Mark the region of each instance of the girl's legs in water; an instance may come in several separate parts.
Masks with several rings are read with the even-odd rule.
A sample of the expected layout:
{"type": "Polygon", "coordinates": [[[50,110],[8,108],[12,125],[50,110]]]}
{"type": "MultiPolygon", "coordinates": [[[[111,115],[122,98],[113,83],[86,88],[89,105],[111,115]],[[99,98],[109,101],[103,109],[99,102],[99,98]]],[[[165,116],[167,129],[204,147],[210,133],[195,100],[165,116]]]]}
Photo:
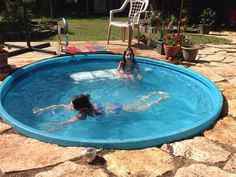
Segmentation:
{"type": "Polygon", "coordinates": [[[143,96],[135,102],[133,104],[129,105],[123,105],[122,109],[125,111],[129,112],[133,112],[144,111],[152,106],[161,102],[171,97],[168,94],[168,93],[160,91],[155,91],[147,95],[143,96]],[[161,95],[161,97],[156,100],[149,103],[145,105],[144,102],[146,101],[153,96],[155,96],[156,95],[161,95]]]}
{"type": "Polygon", "coordinates": [[[141,105],[134,110],[138,111],[144,111],[153,106],[154,105],[155,105],[171,97],[167,95],[166,95],[162,97],[161,97],[154,101],[147,104],[143,106],[142,107],[141,105]]]}
{"type": "Polygon", "coordinates": [[[142,96],[142,97],[135,102],[136,103],[144,102],[150,98],[155,95],[168,95],[168,93],[160,91],[154,91],[150,93],[150,94],[142,96]]]}

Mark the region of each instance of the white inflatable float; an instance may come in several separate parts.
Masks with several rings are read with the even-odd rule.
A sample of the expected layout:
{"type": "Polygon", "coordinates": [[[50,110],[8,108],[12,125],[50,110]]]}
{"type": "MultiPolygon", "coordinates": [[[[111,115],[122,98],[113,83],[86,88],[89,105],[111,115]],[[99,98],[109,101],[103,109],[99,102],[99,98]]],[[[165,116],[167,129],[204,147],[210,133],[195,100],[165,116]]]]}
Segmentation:
{"type": "Polygon", "coordinates": [[[73,80],[77,82],[83,81],[87,80],[86,81],[92,80],[90,81],[97,79],[101,80],[110,79],[116,79],[118,78],[117,74],[117,70],[115,69],[108,69],[106,70],[102,70],[90,71],[74,73],[69,76],[73,79],[73,80]]]}

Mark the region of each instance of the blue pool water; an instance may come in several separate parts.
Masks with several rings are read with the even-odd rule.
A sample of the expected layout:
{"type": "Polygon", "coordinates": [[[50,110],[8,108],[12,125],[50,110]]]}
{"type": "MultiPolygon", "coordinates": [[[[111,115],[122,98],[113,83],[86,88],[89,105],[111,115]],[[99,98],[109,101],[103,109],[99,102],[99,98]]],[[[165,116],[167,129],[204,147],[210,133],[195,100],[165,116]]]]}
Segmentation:
{"type": "MultiPolygon", "coordinates": [[[[115,70],[122,57],[117,55],[82,55],[78,56],[56,58],[43,61],[30,65],[16,72],[5,80],[1,87],[1,101],[0,110],[3,118],[16,129],[25,135],[48,142],[56,143],[65,146],[90,146],[107,148],[128,149],[133,149],[154,146],[192,136],[203,131],[211,125],[217,118],[220,112],[222,105],[222,97],[220,92],[214,84],[207,79],[196,73],[186,69],[173,65],[161,62],[143,58],[135,58],[139,63],[142,73],[143,78],[141,81],[133,80],[118,79],[115,70]],[[34,113],[35,109],[57,104],[68,104],[73,96],[82,93],[91,95],[91,102],[102,103],[119,103],[125,105],[133,103],[136,99],[155,91],[160,91],[167,92],[170,97],[164,101],[144,111],[138,112],[128,112],[122,111],[118,114],[107,114],[96,117],[88,117],[84,120],[80,120],[70,125],[63,126],[54,131],[50,131],[55,128],[55,122],[63,122],[78,114],[78,112],[60,108],[53,110],[46,110],[40,113],[34,113]]],[[[157,95],[150,98],[147,103],[155,100],[161,97],[161,95],[157,95]]]]}

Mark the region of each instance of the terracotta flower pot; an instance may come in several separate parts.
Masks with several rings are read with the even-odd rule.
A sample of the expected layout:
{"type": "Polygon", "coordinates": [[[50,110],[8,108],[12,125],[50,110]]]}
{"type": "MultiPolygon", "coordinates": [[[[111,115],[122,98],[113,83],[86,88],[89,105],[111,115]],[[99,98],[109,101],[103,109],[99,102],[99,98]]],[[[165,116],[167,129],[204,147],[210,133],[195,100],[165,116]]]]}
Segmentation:
{"type": "Polygon", "coordinates": [[[170,56],[171,57],[177,56],[176,55],[180,49],[180,45],[174,46],[168,46],[164,44],[164,49],[167,60],[170,56]]]}

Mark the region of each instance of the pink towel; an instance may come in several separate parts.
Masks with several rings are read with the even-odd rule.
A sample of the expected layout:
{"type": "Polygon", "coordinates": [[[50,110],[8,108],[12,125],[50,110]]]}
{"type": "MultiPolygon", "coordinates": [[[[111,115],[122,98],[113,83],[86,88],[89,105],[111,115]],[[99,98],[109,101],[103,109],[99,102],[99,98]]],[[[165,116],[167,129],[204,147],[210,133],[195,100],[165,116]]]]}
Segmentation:
{"type": "Polygon", "coordinates": [[[88,46],[78,46],[70,45],[65,48],[65,53],[72,54],[87,52],[94,52],[103,51],[107,51],[107,48],[103,46],[98,46],[94,45],[88,46]]]}

